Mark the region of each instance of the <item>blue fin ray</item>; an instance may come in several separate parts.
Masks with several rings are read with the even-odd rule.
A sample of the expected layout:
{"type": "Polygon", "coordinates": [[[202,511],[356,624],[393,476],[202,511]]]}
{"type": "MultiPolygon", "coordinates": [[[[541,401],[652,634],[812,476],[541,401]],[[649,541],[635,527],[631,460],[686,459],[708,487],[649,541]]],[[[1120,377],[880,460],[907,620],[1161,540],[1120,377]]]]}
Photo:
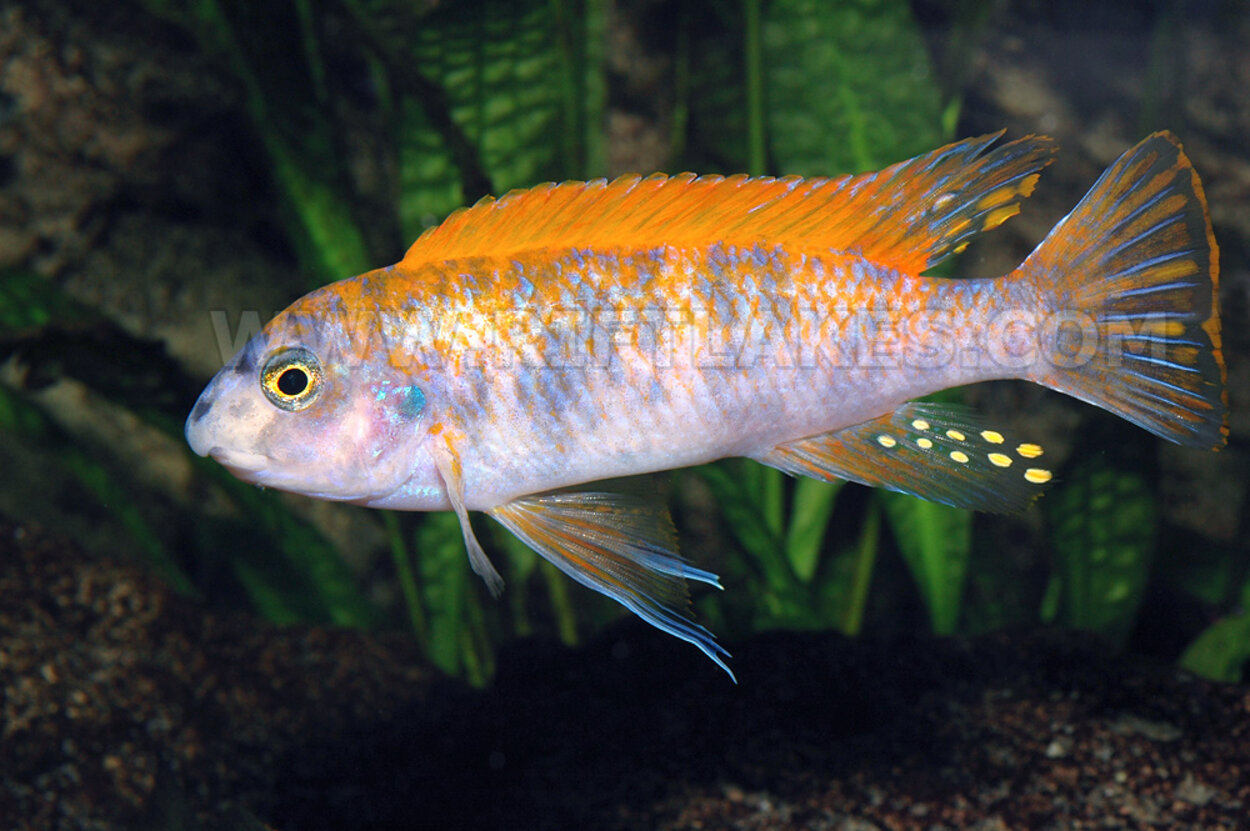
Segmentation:
{"type": "Polygon", "coordinates": [[[617,601],[652,625],[695,646],[733,678],[725,660],[730,654],[716,642],[713,634],[690,618],[690,603],[686,580],[693,580],[721,588],[717,575],[690,565],[677,553],[675,530],[666,510],[639,499],[608,493],[552,493],[522,497],[487,512],[525,543],[575,580],[617,601]]]}

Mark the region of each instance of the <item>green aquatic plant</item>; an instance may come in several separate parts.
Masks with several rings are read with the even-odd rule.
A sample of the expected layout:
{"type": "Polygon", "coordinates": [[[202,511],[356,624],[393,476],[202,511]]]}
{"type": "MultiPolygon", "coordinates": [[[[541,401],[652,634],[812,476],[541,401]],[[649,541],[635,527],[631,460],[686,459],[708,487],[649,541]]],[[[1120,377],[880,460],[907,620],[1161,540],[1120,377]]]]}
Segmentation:
{"type": "Polygon", "coordinates": [[[1182,667],[1199,675],[1216,680],[1236,683],[1246,679],[1246,668],[1250,660],[1250,581],[1241,587],[1238,609],[1218,619],[1200,633],[1187,647],[1178,661],[1182,667]]]}
{"type": "Polygon", "coordinates": [[[1148,456],[1150,438],[1119,434],[1100,446],[1114,448],[1116,453],[1077,453],[1079,460],[1065,471],[1063,488],[1057,489],[1044,505],[1056,562],[1041,612],[1043,620],[1059,622],[1070,627],[1096,632],[1115,643],[1122,644],[1127,638],[1136,619],[1149,578],[1157,534],[1157,505],[1148,474],[1138,460],[1148,456]],[[1126,448],[1140,451],[1135,454],[1123,452],[1126,448]]]}

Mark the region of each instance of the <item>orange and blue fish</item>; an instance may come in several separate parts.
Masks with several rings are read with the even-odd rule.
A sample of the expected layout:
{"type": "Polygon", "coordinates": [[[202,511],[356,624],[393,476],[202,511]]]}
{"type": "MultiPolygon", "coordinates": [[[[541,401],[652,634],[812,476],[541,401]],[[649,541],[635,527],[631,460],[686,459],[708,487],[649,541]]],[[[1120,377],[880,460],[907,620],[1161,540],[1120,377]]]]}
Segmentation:
{"type": "Polygon", "coordinates": [[[1158,132],[1123,154],[1017,269],[996,279],[942,279],[924,273],[1018,212],[1056,150],[1050,138],[1032,136],[995,147],[996,135],[967,139],[873,173],[829,178],[663,175],[545,185],[478,202],[421,235],[399,263],[317,289],[278,315],[213,378],[185,424],[189,445],[249,482],[324,499],[402,510],[453,510],[460,520],[471,566],[497,593],[504,583],[475,538],[467,512],[484,511],[574,579],[619,601],[647,622],[696,646],[725,670],[728,653],[690,614],[687,580],[720,586],[717,576],[682,559],[666,509],[640,499],[582,488],[593,481],[745,456],[791,474],[880,486],[960,507],[1005,511],[1023,508],[1052,477],[1040,446],[1002,434],[966,409],[915,402],[927,393],[990,379],[1023,378],[1095,404],[1175,443],[1215,449],[1227,440],[1227,404],[1217,299],[1217,252],[1199,178],[1174,136],[1158,132]]]}

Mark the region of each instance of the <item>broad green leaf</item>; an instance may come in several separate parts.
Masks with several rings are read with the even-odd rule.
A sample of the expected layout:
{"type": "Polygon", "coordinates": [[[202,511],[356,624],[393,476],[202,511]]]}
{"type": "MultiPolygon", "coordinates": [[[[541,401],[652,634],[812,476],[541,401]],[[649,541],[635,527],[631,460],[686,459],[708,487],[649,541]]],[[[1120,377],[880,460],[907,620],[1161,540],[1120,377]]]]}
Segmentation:
{"type": "MultiPolygon", "coordinates": [[[[400,213],[405,233],[414,237],[457,207],[481,197],[485,192],[465,192],[464,174],[467,166],[481,171],[476,184],[496,194],[546,181],[603,174],[603,118],[606,95],[603,80],[603,13],[600,0],[576,2],[469,0],[438,7],[412,35],[403,65],[439,92],[437,98],[406,96],[399,107],[400,213]]],[[[420,85],[409,83],[396,89],[415,89],[420,85]]]]}
{"type": "Polygon", "coordinates": [[[709,487],[730,529],[740,544],[752,557],[756,565],[763,569],[766,581],[773,585],[788,582],[787,574],[790,570],[782,553],[782,541],[777,529],[770,526],[758,503],[758,492],[751,487],[749,477],[744,476],[742,468],[746,463],[734,460],[695,468],[709,487]]]}
{"type": "Polygon", "coordinates": [[[786,174],[819,175],[870,170],[933,148],[943,142],[941,91],[932,73],[925,44],[907,0],[844,0],[835,4],[818,0],[774,0],[767,6],[764,35],[769,121],[770,146],[777,168],[786,174]]]}
{"type": "Polygon", "coordinates": [[[730,18],[726,10],[735,8],[734,4],[714,4],[713,8],[722,14],[693,14],[683,20],[684,50],[678,57],[682,71],[678,93],[685,95],[676,102],[685,124],[684,135],[674,136],[674,144],[684,151],[675,162],[675,169],[688,168],[700,173],[742,173],[748,168],[748,111],[745,88],[745,72],[741,57],[743,36],[741,24],[736,18],[730,18]]]}
{"type": "Polygon", "coordinates": [[[788,557],[795,574],[804,582],[810,582],[816,573],[826,532],[833,510],[835,500],[845,482],[841,480],[827,482],[804,478],[796,481],[793,492],[785,544],[788,557]]]}
{"type": "Polygon", "coordinates": [[[470,632],[470,605],[477,604],[476,587],[470,582],[478,579],[471,571],[465,551],[462,532],[457,518],[453,512],[438,512],[425,516],[416,533],[414,546],[422,597],[426,606],[429,629],[429,657],[439,667],[452,674],[461,674],[471,660],[465,653],[465,646],[473,641],[470,632]]]}
{"type": "Polygon", "coordinates": [[[882,491],[879,495],[896,542],[908,566],[929,612],[933,633],[941,635],[953,634],[957,628],[971,550],[971,512],[897,493],[882,491]]]}
{"type": "Polygon", "coordinates": [[[966,590],[962,603],[960,634],[971,636],[1035,623],[1038,617],[1036,606],[1040,589],[1022,567],[1022,556],[1005,556],[1004,548],[1009,545],[1014,547],[1018,544],[1014,538],[1006,539],[998,524],[980,523],[974,518],[974,535],[966,590]]]}
{"type": "Polygon", "coordinates": [[[1213,680],[1239,683],[1244,680],[1247,662],[1250,662],[1250,612],[1242,611],[1217,620],[1196,637],[1187,647],[1179,660],[1180,666],[1194,673],[1213,680]]]}
{"type": "Polygon", "coordinates": [[[742,0],[743,11],[745,82],[745,98],[747,121],[747,173],[756,176],[765,174],[768,162],[767,155],[767,127],[764,103],[764,61],[762,11],[763,0],[742,0]]]}
{"type": "Polygon", "coordinates": [[[608,93],[607,78],[607,35],[610,0],[550,0],[548,6],[556,24],[562,60],[563,105],[562,156],[565,160],[565,177],[588,179],[605,175],[607,168],[606,114],[608,93]]]}
{"type": "Polygon", "coordinates": [[[398,208],[404,236],[409,241],[414,240],[425,230],[436,225],[454,210],[485,195],[494,188],[487,181],[481,184],[482,193],[466,195],[461,169],[452,150],[446,144],[420,101],[405,98],[399,106],[398,152],[400,166],[398,208]]]}
{"type": "Polygon", "coordinates": [[[743,460],[735,463],[738,467],[736,480],[738,485],[755,504],[771,535],[781,539],[784,527],[785,498],[784,489],[786,476],[774,468],[743,460]]]}
{"type": "Polygon", "coordinates": [[[827,567],[820,570],[814,600],[828,624],[847,636],[857,636],[862,629],[869,591],[880,545],[881,509],[875,500],[870,500],[856,540],[840,546],[827,567]]]}
{"type": "Polygon", "coordinates": [[[1053,607],[1058,623],[1099,633],[1115,643],[1122,643],[1134,623],[1149,577],[1157,527],[1155,498],[1146,477],[1103,456],[1088,456],[1064,476],[1063,485],[1047,496],[1044,506],[1056,559],[1053,607]]]}
{"type": "Polygon", "coordinates": [[[265,136],[265,143],[273,163],[273,171],[292,218],[288,223],[302,263],[306,269],[316,274],[321,282],[333,281],[365,272],[375,266],[342,189],[321,175],[322,170],[319,152],[311,152],[311,148],[292,147],[275,136],[265,136]]]}

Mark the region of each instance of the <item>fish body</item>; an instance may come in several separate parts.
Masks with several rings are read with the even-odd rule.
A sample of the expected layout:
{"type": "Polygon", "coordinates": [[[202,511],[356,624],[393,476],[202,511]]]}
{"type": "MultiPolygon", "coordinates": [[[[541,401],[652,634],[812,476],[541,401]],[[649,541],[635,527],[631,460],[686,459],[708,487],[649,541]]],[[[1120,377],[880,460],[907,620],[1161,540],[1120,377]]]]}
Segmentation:
{"type": "Polygon", "coordinates": [[[665,176],[543,186],[478,203],[423,235],[400,263],[315,290],[276,317],[213,379],[187,421],[187,437],[195,452],[213,456],[249,482],[382,508],[457,511],[473,567],[496,591],[503,584],[474,538],[466,511],[486,511],[574,578],[617,599],[651,623],[695,644],[723,667],[725,652],[687,613],[686,578],[719,586],[715,576],[680,559],[668,515],[655,505],[611,494],[557,492],[596,480],[670,469],[741,455],[798,475],[851,479],[961,506],[1007,511],[1025,506],[1051,477],[1037,445],[1008,438],[965,410],[913,402],[926,393],[993,378],[1025,378],[1093,402],[1173,441],[1212,448],[1224,441],[1226,410],[1216,294],[1217,256],[1199,180],[1173,137],[1158,133],[1126,153],[1019,268],[1001,278],[957,281],[922,274],[1016,212],[1055,150],[1048,138],[1030,137],[990,150],[994,136],[966,140],[872,174],[831,179],[665,176]]]}
{"type": "MultiPolygon", "coordinates": [[[[376,274],[396,299],[423,298],[419,311],[383,306],[377,354],[392,354],[378,378],[398,386],[403,379],[388,374],[393,366],[410,367],[420,352],[425,399],[447,401],[445,420],[462,437],[455,443],[463,472],[465,508],[484,511],[529,493],[551,490],[595,480],[694,465],[729,456],[760,456],[786,441],[860,423],[926,393],[1003,374],[994,361],[949,361],[955,343],[980,341],[994,308],[1020,302],[995,281],[960,281],[911,277],[873,267],[860,257],[714,245],[699,253],[668,247],[596,254],[566,252],[539,266],[512,261],[481,267],[493,296],[484,301],[464,291],[470,272],[438,267],[405,274],[402,264],[376,274]],[[410,335],[442,324],[445,330],[424,350],[412,349],[410,335]],[[946,324],[943,337],[921,332],[908,340],[907,323],[946,324]],[[752,282],[757,290],[717,297],[720,287],[752,282]]],[[[381,494],[364,504],[402,509],[435,510],[451,508],[445,493],[422,489],[381,494]]],[[[331,287],[303,313],[313,320],[331,321],[341,287],[331,287]]]]}

